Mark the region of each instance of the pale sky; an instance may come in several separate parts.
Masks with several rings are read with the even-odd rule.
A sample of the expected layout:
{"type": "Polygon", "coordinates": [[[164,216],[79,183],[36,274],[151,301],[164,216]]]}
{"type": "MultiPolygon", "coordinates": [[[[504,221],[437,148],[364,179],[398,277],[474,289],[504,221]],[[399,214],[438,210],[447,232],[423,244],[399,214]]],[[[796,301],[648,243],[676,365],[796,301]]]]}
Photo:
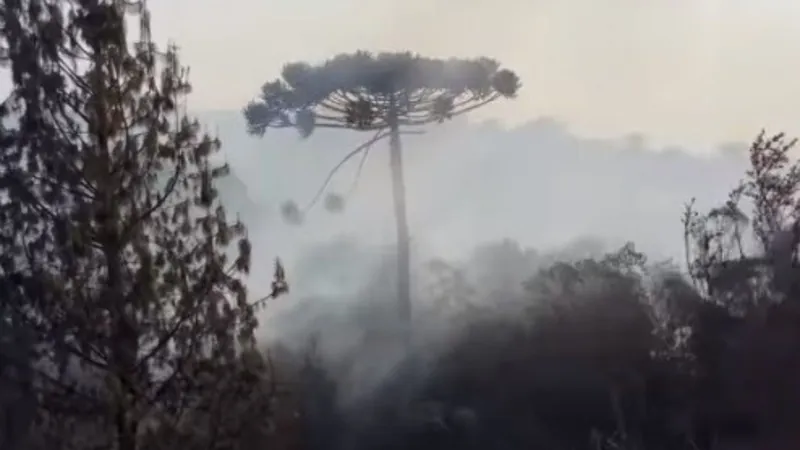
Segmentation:
{"type": "Polygon", "coordinates": [[[156,37],[178,41],[186,63],[190,65],[195,91],[189,105],[194,109],[240,109],[264,81],[275,77],[284,62],[300,59],[318,61],[334,53],[363,48],[371,50],[409,49],[428,55],[492,56],[519,73],[525,85],[518,100],[483,111],[483,115],[517,122],[548,114],[566,121],[574,131],[589,136],[617,136],[639,131],[659,142],[688,145],[750,139],[762,126],[800,134],[800,114],[796,105],[800,99],[800,2],[790,0],[299,0],[174,0],[151,3],[156,37]]]}

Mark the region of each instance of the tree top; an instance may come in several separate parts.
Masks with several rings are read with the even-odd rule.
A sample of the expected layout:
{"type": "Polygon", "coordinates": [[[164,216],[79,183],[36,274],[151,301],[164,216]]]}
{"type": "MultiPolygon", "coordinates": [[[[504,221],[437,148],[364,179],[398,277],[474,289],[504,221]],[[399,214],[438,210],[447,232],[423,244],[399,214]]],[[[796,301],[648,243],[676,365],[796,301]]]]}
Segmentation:
{"type": "Polygon", "coordinates": [[[398,109],[394,114],[407,118],[413,115],[427,114],[427,119],[440,119],[457,114],[459,106],[476,103],[485,103],[501,97],[513,98],[520,86],[518,75],[507,69],[502,69],[497,61],[484,57],[465,59],[458,58],[440,59],[424,57],[408,52],[373,54],[362,50],[353,53],[339,54],[317,65],[301,62],[285,64],[280,77],[263,85],[259,97],[244,108],[250,134],[262,135],[270,127],[278,128],[297,126],[305,136],[315,127],[378,129],[385,127],[386,123],[375,119],[382,116],[390,99],[394,99],[398,109]]]}

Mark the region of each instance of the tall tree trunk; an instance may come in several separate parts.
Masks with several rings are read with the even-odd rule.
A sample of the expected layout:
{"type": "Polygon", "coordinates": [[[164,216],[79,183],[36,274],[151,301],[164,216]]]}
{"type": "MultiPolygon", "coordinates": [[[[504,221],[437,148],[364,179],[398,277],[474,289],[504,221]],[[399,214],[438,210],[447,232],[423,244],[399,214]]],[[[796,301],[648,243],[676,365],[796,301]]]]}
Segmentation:
{"type": "Polygon", "coordinates": [[[396,111],[394,102],[391,103],[389,116],[390,136],[390,165],[392,181],[393,200],[397,234],[397,297],[398,317],[401,327],[402,339],[407,346],[410,342],[411,325],[410,270],[410,240],[406,209],[405,188],[403,171],[402,148],[396,111]]]}
{"type": "MultiPolygon", "coordinates": [[[[106,188],[99,213],[101,220],[99,240],[105,259],[106,277],[103,296],[103,302],[110,316],[110,340],[109,345],[111,377],[114,383],[114,420],[116,431],[116,450],[137,450],[137,441],[138,419],[131,414],[134,406],[140,399],[133,397],[131,388],[136,382],[136,365],[139,351],[137,329],[132,326],[134,318],[128,311],[123,285],[123,273],[122,244],[120,240],[120,209],[114,198],[116,183],[112,176],[111,155],[107,138],[101,134],[98,139],[98,146],[101,150],[102,164],[105,174],[100,185],[106,188]]],[[[98,107],[99,123],[103,126],[105,109],[98,107]]]]}

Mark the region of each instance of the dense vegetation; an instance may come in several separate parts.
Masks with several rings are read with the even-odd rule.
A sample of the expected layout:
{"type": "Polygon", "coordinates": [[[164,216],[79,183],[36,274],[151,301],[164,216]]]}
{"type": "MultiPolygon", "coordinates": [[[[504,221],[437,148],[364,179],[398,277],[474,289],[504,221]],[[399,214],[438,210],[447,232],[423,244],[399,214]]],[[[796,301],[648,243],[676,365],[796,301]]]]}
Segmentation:
{"type": "MultiPolygon", "coordinates": [[[[251,250],[244,225],[228,217],[216,190],[227,171],[210,160],[221,144],[200,132],[179,106],[190,88],[173,47],[161,53],[150,40],[147,9],[125,1],[4,1],[0,11],[3,58],[12,71],[13,91],[0,108],[0,427],[0,449],[270,449],[478,448],[521,449],[716,449],[732,444],[759,449],[782,449],[798,441],[800,398],[800,320],[798,268],[800,166],[789,158],[794,144],[782,135],[759,135],[750,148],[750,168],[717,209],[699,213],[689,202],[683,220],[687,259],[679,264],[650,262],[631,243],[609,254],[584,257],[541,255],[508,241],[479,248],[468,263],[433,261],[426,265],[415,295],[425,300],[415,309],[412,353],[375,327],[398,319],[395,307],[382,312],[380,288],[363,294],[377,313],[347,312],[340,327],[360,332],[346,349],[333,352],[324,332],[308,331],[310,346],[267,346],[255,340],[257,308],[288,290],[281,265],[276,263],[272,294],[250,299],[245,288],[251,250]],[[133,43],[125,27],[140,18],[139,36],[133,43]]],[[[395,285],[398,270],[390,264],[373,278],[376,286],[395,285]]]]}
{"type": "MultiPolygon", "coordinates": [[[[365,395],[353,394],[352,383],[370,383],[363,371],[368,364],[390,364],[369,334],[352,352],[338,353],[331,373],[347,393],[340,393],[351,428],[341,427],[342,443],[354,439],[358,448],[453,448],[654,449],[787,448],[796,441],[798,328],[797,225],[798,164],[788,159],[794,140],[760,134],[750,147],[750,169],[719,207],[702,214],[689,201],[683,218],[687,258],[684,262],[650,262],[630,244],[604,255],[541,254],[508,240],[479,247],[468,262],[434,261],[427,265],[421,292],[428,306],[415,317],[418,342],[416,357],[384,372],[365,395]]],[[[375,290],[366,292],[367,301],[379,300],[375,290]]],[[[349,326],[359,327],[358,314],[349,326]]]]}

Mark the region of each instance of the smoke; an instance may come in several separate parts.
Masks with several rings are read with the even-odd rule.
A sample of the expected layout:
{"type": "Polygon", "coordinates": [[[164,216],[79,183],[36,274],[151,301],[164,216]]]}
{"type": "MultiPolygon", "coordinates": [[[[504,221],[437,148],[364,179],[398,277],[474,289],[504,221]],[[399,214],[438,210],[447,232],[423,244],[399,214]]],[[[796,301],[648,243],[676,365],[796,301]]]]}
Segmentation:
{"type": "MultiPolygon", "coordinates": [[[[507,129],[493,123],[469,124],[461,120],[432,128],[427,135],[405,137],[405,158],[412,237],[418,247],[432,256],[464,257],[477,243],[507,237],[537,249],[557,247],[584,235],[601,236],[618,244],[630,239],[656,257],[679,257],[682,237],[676,232],[683,203],[696,196],[701,209],[725,197],[728,188],[738,180],[747,163],[743,144],[726,144],[709,156],[693,156],[696,152],[674,147],[654,147],[639,135],[603,140],[582,138],[554,119],[545,118],[507,129]]],[[[330,214],[322,207],[313,210],[301,228],[282,223],[278,208],[289,198],[303,204],[314,195],[322,180],[343,155],[369,137],[358,133],[321,132],[303,141],[291,130],[271,133],[259,140],[248,137],[238,112],[201,114],[202,120],[216,125],[234,174],[246,183],[246,194],[260,210],[265,219],[250,224],[252,239],[260,241],[265,265],[278,255],[292,264],[307,248],[346,235],[368,245],[391,245],[394,241],[387,151],[379,144],[371,151],[356,189],[346,200],[346,210],[339,214],[330,214]]],[[[331,192],[346,193],[352,185],[359,164],[355,160],[332,180],[331,192]]]]}
{"type": "MultiPolygon", "coordinates": [[[[683,260],[680,216],[684,203],[696,196],[700,207],[716,203],[739,178],[746,164],[744,145],[726,144],[710,156],[698,157],[681,148],[651,148],[641,135],[594,141],[572,134],[566,126],[553,119],[542,119],[507,130],[493,123],[471,124],[461,121],[434,128],[427,136],[406,139],[406,170],[413,245],[415,351],[411,367],[391,341],[395,273],[394,240],[386,154],[376,147],[344,212],[333,215],[319,207],[299,228],[280,220],[279,205],[288,198],[304,199],[313,193],[331,166],[367,135],[326,133],[301,141],[292,133],[273,133],[258,142],[244,136],[244,125],[227,114],[215,113],[202,119],[227,124],[218,129],[235,176],[242,180],[247,192],[222,191],[223,200],[247,197],[250,210],[258,205],[259,214],[248,224],[257,260],[250,290],[266,289],[273,258],[285,260],[292,293],[273,302],[263,314],[260,334],[265,346],[279,346],[297,354],[308,353],[310,344],[336,385],[338,405],[348,411],[360,411],[398,388],[406,399],[423,380],[427,369],[489,308],[498,319],[513,320],[524,309],[524,283],[540,270],[557,262],[599,256],[631,239],[653,259],[683,260]]],[[[351,186],[355,166],[338,174],[333,186],[351,186]]]]}

